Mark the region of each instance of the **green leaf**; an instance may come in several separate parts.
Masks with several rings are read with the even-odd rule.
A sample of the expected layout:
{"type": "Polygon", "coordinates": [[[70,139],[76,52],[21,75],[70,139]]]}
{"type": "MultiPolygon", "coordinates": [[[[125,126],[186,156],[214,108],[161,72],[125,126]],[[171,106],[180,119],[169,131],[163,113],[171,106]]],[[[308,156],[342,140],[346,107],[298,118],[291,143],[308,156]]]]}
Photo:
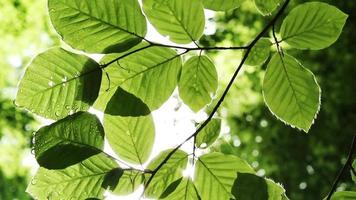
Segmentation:
{"type": "Polygon", "coordinates": [[[258,10],[264,15],[268,15],[272,13],[278,6],[282,1],[283,0],[254,0],[254,2],[258,10]]]}
{"type": "Polygon", "coordinates": [[[356,170],[356,160],[354,160],[352,164],[353,169],[351,169],[351,175],[352,179],[356,184],[356,175],[354,171],[352,170],[356,170]]]}
{"type": "Polygon", "coordinates": [[[348,191],[338,191],[340,192],[336,192],[332,195],[331,200],[355,200],[356,198],[356,192],[348,191]]]}
{"type": "Polygon", "coordinates": [[[147,28],[146,20],[141,11],[139,4],[137,0],[85,0],[48,0],[48,7],[51,20],[54,27],[65,42],[77,49],[92,53],[106,53],[121,52],[139,43],[146,34],[147,28]]]}
{"type": "Polygon", "coordinates": [[[128,101],[133,99],[133,97],[128,95],[126,92],[119,88],[112,98],[107,106],[105,113],[111,113],[109,114],[105,114],[104,119],[104,125],[107,139],[110,145],[119,156],[121,158],[126,161],[137,164],[142,164],[147,161],[153,146],[155,135],[155,129],[153,119],[151,115],[133,116],[123,116],[119,113],[131,114],[130,108],[134,109],[143,107],[135,101],[128,101]]]}
{"type": "Polygon", "coordinates": [[[282,194],[282,200],[289,200],[289,199],[286,195],[285,193],[283,196],[282,194]]]}
{"type": "Polygon", "coordinates": [[[115,175],[113,176],[117,178],[116,179],[110,187],[110,192],[116,195],[125,196],[123,195],[128,195],[132,193],[137,190],[138,187],[143,184],[144,180],[144,175],[140,172],[132,170],[125,170],[122,174],[122,170],[118,169],[114,171],[120,175],[115,175]]]}
{"type": "Polygon", "coordinates": [[[251,51],[246,61],[246,64],[253,66],[256,66],[264,64],[269,57],[270,55],[270,48],[272,44],[270,40],[267,38],[261,38],[251,50],[251,51]]]}
{"type": "Polygon", "coordinates": [[[67,117],[51,125],[42,128],[36,132],[35,137],[34,149],[36,158],[40,166],[50,169],[62,169],[82,161],[102,151],[104,144],[104,130],[98,118],[94,115],[84,112],[80,112],[67,117]]]}
{"type": "Polygon", "coordinates": [[[62,200],[79,199],[83,200],[89,198],[103,198],[103,194],[105,190],[102,186],[106,174],[112,171],[114,169],[119,167],[116,162],[110,159],[105,154],[98,154],[80,163],[62,170],[48,170],[44,168],[39,169],[26,190],[33,198],[41,200],[49,199],[58,200],[62,200]]]}
{"type": "Polygon", "coordinates": [[[281,33],[282,41],[286,42],[293,47],[299,49],[308,49],[317,50],[325,48],[329,46],[335,42],[339,37],[347,19],[348,15],[344,13],[337,8],[328,4],[320,2],[309,2],[298,6],[292,10],[289,14],[285,19],[281,27],[281,33]]]}
{"type": "MultiPolygon", "coordinates": [[[[176,181],[182,177],[182,172],[186,167],[188,160],[188,155],[183,151],[177,150],[155,175],[148,187],[146,189],[145,194],[147,198],[156,198],[160,197],[170,184],[176,181]]],[[[173,149],[171,149],[164,151],[151,161],[147,168],[150,170],[155,170],[160,164],[167,156],[173,149]]],[[[147,176],[146,180],[149,178],[147,176]]]]}
{"type": "Polygon", "coordinates": [[[99,65],[94,61],[82,55],[77,55],[60,48],[52,48],[43,53],[38,55],[31,63],[28,67],[20,83],[16,101],[17,106],[23,107],[45,118],[58,119],[65,117],[69,114],[78,111],[86,111],[94,102],[98,95],[102,74],[99,65]]]}
{"type": "Polygon", "coordinates": [[[237,8],[242,4],[243,0],[203,0],[204,7],[211,10],[218,11],[225,11],[237,8]]]}
{"type": "Polygon", "coordinates": [[[305,68],[294,58],[286,54],[282,60],[280,55],[276,53],[273,57],[268,65],[263,84],[263,93],[265,101],[272,113],[273,113],[283,121],[295,127],[302,129],[306,132],[308,132],[320,108],[320,100],[321,92],[313,74],[309,70],[305,68]]]}
{"type": "Polygon", "coordinates": [[[106,106],[105,113],[110,115],[117,116],[135,116],[133,117],[142,116],[146,116],[150,114],[151,112],[148,107],[143,101],[132,94],[131,94],[119,87],[115,92],[106,106]]]}
{"type": "Polygon", "coordinates": [[[268,199],[271,200],[279,200],[288,199],[285,193],[286,192],[284,188],[279,184],[269,179],[265,179],[267,184],[268,194],[268,199]]]}
{"type": "MultiPolygon", "coordinates": [[[[158,108],[170,97],[177,85],[179,72],[181,71],[181,65],[182,65],[180,56],[173,50],[169,48],[159,47],[151,47],[135,53],[122,59],[106,68],[105,71],[109,74],[110,80],[107,79],[104,74],[101,88],[97,102],[95,103],[95,107],[101,110],[105,110],[106,105],[119,87],[120,87],[137,98],[148,106],[151,111],[158,108]]],[[[106,63],[120,56],[120,54],[111,54],[104,57],[102,62],[106,63]]]]}
{"type": "Polygon", "coordinates": [[[219,137],[221,129],[221,119],[212,119],[203,129],[197,136],[196,139],[196,146],[199,148],[204,149],[208,147],[215,142],[215,140],[219,137]]]}
{"type": "Polygon", "coordinates": [[[238,173],[237,178],[234,183],[232,190],[232,193],[236,199],[251,200],[282,200],[283,196],[285,195],[285,191],[283,187],[278,184],[275,183],[271,180],[260,177],[254,174],[246,173],[238,173]]]}
{"type": "Polygon", "coordinates": [[[237,157],[230,155],[224,155],[220,153],[214,153],[206,154],[199,158],[196,165],[195,176],[195,184],[200,195],[201,199],[208,200],[225,199],[229,199],[233,197],[231,193],[233,184],[237,176],[237,172],[244,173],[255,173],[253,169],[243,160],[237,157]]]}
{"type": "Polygon", "coordinates": [[[204,30],[205,24],[205,17],[204,13],[203,6],[200,0],[143,0],[143,9],[146,15],[151,23],[157,30],[161,34],[165,36],[169,36],[170,40],[176,43],[183,44],[190,43],[197,40],[201,37],[204,30]]]}
{"type": "Polygon", "coordinates": [[[179,93],[184,103],[188,105],[192,110],[196,112],[200,110],[209,103],[211,102],[212,98],[218,87],[218,77],[217,72],[215,66],[211,60],[206,56],[194,56],[189,59],[183,66],[182,71],[178,85],[179,87],[179,93]]]}
{"type": "MultiPolygon", "coordinates": [[[[236,199],[251,200],[268,200],[268,193],[267,184],[264,178],[257,176],[253,174],[245,173],[238,173],[237,178],[235,181],[232,189],[232,193],[236,199]]],[[[272,200],[276,200],[278,199],[274,199],[272,200]]]]}
{"type": "Polygon", "coordinates": [[[178,186],[174,188],[174,191],[166,196],[162,196],[158,199],[173,200],[199,200],[201,199],[194,184],[190,178],[182,178],[180,181],[178,186]]]}

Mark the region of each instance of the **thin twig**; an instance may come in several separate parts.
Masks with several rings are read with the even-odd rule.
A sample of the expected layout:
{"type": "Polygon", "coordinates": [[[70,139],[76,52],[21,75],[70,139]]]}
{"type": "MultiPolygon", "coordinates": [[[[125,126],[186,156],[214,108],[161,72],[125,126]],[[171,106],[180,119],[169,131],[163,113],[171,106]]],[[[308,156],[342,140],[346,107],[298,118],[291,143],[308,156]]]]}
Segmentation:
{"type": "Polygon", "coordinates": [[[98,150],[106,156],[111,159],[115,160],[117,162],[122,164],[126,166],[128,168],[122,168],[122,170],[129,171],[137,171],[143,173],[147,173],[152,174],[152,171],[147,169],[144,170],[135,168],[122,161],[99,149],[96,150],[98,150]]]}
{"type": "Polygon", "coordinates": [[[107,63],[101,66],[101,69],[103,69],[120,60],[128,56],[143,50],[149,48],[153,46],[154,45],[149,44],[145,46],[137,49],[133,51],[127,53],[114,59],[107,63]]]}
{"type": "Polygon", "coordinates": [[[352,166],[352,160],[355,153],[356,147],[356,135],[354,135],[350,149],[348,155],[347,160],[342,168],[338,174],[327,197],[327,198],[325,199],[330,200],[334,192],[335,192],[338,185],[341,180],[342,176],[346,171],[351,164],[352,166]]]}
{"type": "Polygon", "coordinates": [[[111,80],[109,75],[108,72],[104,71],[105,74],[108,81],[108,89],[107,87],[106,92],[108,92],[110,90],[111,86],[111,80]]]}
{"type": "Polygon", "coordinates": [[[243,50],[248,48],[248,46],[241,46],[223,47],[192,47],[194,48],[180,46],[172,45],[162,44],[149,41],[149,44],[153,46],[158,46],[172,48],[177,49],[181,49],[193,51],[198,51],[203,50],[207,51],[214,50],[243,50]]]}
{"type": "Polygon", "coordinates": [[[194,165],[196,154],[195,155],[196,151],[196,143],[197,135],[194,136],[193,145],[193,153],[192,151],[193,159],[192,161],[193,165],[194,165]]]}
{"type": "MultiPolygon", "coordinates": [[[[259,40],[275,23],[282,14],[286,8],[290,1],[291,0],[286,0],[282,7],[281,8],[275,16],[267,25],[256,37],[251,43],[247,46],[246,51],[244,56],[232,77],[221,97],[213,109],[211,113],[207,119],[204,122],[194,133],[181,143],[168,154],[165,158],[156,168],[148,180],[145,185],[145,190],[147,188],[156,174],[167,162],[176,151],[181,148],[183,144],[184,144],[193,138],[201,132],[202,130],[211,120],[223,102],[225,98],[233,84],[242,67],[247,59],[251,51],[251,50],[259,40]]],[[[144,194],[145,191],[142,193],[144,194]]]]}
{"type": "Polygon", "coordinates": [[[274,45],[275,43],[277,50],[277,52],[281,55],[279,56],[284,57],[284,53],[282,48],[279,44],[276,34],[275,28],[275,24],[273,24],[272,30],[272,34],[275,41],[274,45]]]}

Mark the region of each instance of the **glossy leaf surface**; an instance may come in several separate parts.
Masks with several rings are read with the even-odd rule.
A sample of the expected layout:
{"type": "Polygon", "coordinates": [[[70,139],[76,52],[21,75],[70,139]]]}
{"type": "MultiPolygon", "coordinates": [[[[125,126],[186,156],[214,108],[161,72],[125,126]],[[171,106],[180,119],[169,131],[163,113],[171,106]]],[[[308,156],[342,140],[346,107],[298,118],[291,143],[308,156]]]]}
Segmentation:
{"type": "Polygon", "coordinates": [[[41,168],[36,173],[27,189],[27,192],[37,199],[43,200],[48,199],[58,200],[62,199],[69,200],[74,198],[82,200],[90,198],[103,198],[105,188],[101,186],[103,185],[105,176],[114,169],[118,167],[116,163],[105,155],[103,154],[98,154],[80,163],[62,170],[58,170],[54,171],[41,168]]]}
{"type": "Polygon", "coordinates": [[[65,168],[82,161],[102,151],[104,146],[104,130],[98,118],[94,115],[84,112],[80,112],[67,117],[51,125],[42,128],[36,132],[35,137],[34,149],[36,158],[40,166],[50,169],[60,169],[65,168]]]}
{"type": "Polygon", "coordinates": [[[34,59],[28,67],[20,83],[16,99],[16,104],[29,110],[43,117],[53,119],[60,119],[76,111],[86,111],[94,102],[98,95],[101,79],[101,70],[98,64],[85,56],[72,53],[60,48],[52,48],[34,58],[34,59]]]}

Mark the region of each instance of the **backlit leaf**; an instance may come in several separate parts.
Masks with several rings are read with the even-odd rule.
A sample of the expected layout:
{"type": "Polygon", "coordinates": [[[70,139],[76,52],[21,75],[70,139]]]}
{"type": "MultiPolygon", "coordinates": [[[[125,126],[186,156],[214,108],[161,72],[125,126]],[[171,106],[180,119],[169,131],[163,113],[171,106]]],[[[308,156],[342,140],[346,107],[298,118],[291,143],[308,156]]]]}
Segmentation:
{"type": "Polygon", "coordinates": [[[143,0],[143,7],[144,11],[152,25],[156,28],[159,33],[165,36],[169,36],[170,40],[176,43],[183,44],[190,43],[199,39],[203,32],[205,24],[205,17],[202,4],[200,0],[143,0]]]}
{"type": "MultiPolygon", "coordinates": [[[[137,190],[138,187],[143,184],[144,180],[144,175],[140,172],[133,170],[125,170],[120,176],[116,178],[117,180],[114,185],[111,186],[110,191],[112,193],[116,195],[121,195],[121,196],[130,194],[137,190]]],[[[116,170],[117,171],[120,169],[116,170]]],[[[116,172],[119,173],[121,172],[116,172]]]]}
{"type": "Polygon", "coordinates": [[[281,200],[286,197],[284,188],[280,185],[272,181],[272,180],[257,176],[257,175],[249,173],[238,173],[237,178],[235,181],[232,189],[232,193],[236,199],[253,200],[281,200]]]}
{"type": "Polygon", "coordinates": [[[238,8],[242,4],[243,0],[203,0],[204,7],[211,10],[218,11],[226,11],[232,9],[238,8]]]}
{"type": "Polygon", "coordinates": [[[136,101],[134,97],[123,90],[119,88],[110,101],[106,108],[104,119],[104,125],[107,139],[110,145],[118,156],[124,160],[137,164],[142,164],[147,161],[152,149],[155,137],[155,131],[153,119],[149,112],[138,115],[138,110],[149,110],[142,102],[136,101]]]}
{"type": "Polygon", "coordinates": [[[298,6],[291,11],[285,19],[281,27],[281,34],[282,40],[286,42],[293,47],[299,49],[309,49],[316,50],[325,48],[329,46],[335,42],[340,35],[344,25],[348,16],[337,8],[328,4],[320,2],[309,2],[298,6]]]}
{"type": "Polygon", "coordinates": [[[331,200],[352,200],[356,199],[356,192],[350,191],[338,191],[340,192],[336,192],[332,195],[331,200]]]}
{"type": "Polygon", "coordinates": [[[251,51],[246,61],[246,64],[254,66],[256,66],[264,64],[268,58],[269,58],[272,44],[270,40],[267,38],[261,38],[251,50],[251,51]]]}
{"type": "Polygon", "coordinates": [[[175,187],[173,192],[166,196],[162,196],[158,199],[171,200],[199,200],[201,199],[193,182],[190,178],[182,178],[179,183],[179,184],[176,188],[175,187]]]}
{"type": "Polygon", "coordinates": [[[54,27],[61,36],[63,40],[74,48],[91,53],[104,53],[121,52],[139,43],[145,35],[147,30],[146,20],[141,11],[139,4],[137,0],[48,0],[48,7],[51,20],[54,27]]]}
{"type": "MultiPolygon", "coordinates": [[[[182,171],[186,168],[188,160],[188,156],[184,151],[178,150],[169,159],[156,174],[149,185],[146,189],[145,193],[146,197],[151,198],[156,198],[160,197],[170,184],[176,181],[182,177],[182,171]]],[[[147,168],[151,170],[155,170],[166,157],[172,150],[172,148],[161,153],[155,158],[151,161],[147,168]]],[[[146,180],[150,177],[147,176],[146,180]]]]}
{"type": "Polygon", "coordinates": [[[43,200],[49,199],[56,200],[69,200],[74,199],[83,200],[89,198],[98,198],[102,200],[105,189],[102,185],[104,181],[105,176],[118,166],[115,161],[112,160],[103,154],[98,154],[82,162],[62,170],[48,170],[44,168],[39,169],[26,190],[30,194],[36,199],[43,200]]]}
{"type": "Polygon", "coordinates": [[[278,6],[282,1],[283,0],[254,0],[255,4],[257,8],[263,15],[267,15],[272,13],[278,6]]]}
{"type": "Polygon", "coordinates": [[[211,153],[202,156],[198,159],[195,172],[195,178],[194,182],[199,192],[201,199],[208,200],[225,199],[229,199],[233,197],[231,193],[234,182],[237,177],[237,173],[254,173],[254,171],[246,162],[239,158],[231,155],[224,155],[220,153],[211,153]]]}
{"type": "MultiPolygon", "coordinates": [[[[149,108],[152,111],[158,108],[170,97],[177,85],[179,73],[182,65],[180,56],[173,50],[169,48],[159,47],[151,47],[126,57],[117,62],[116,62],[105,69],[111,79],[109,81],[104,74],[98,100],[95,104],[95,107],[101,110],[105,110],[106,105],[119,87],[120,87],[127,92],[133,95],[138,99],[146,104],[149,108]]],[[[106,63],[120,56],[122,54],[110,54],[103,58],[103,63],[106,63]]]]}
{"type": "Polygon", "coordinates": [[[36,158],[40,166],[50,169],[62,169],[82,161],[102,151],[104,144],[104,130],[98,118],[94,115],[84,112],[80,112],[67,117],[51,125],[42,128],[36,132],[35,137],[34,149],[36,158]]]}
{"type": "Polygon", "coordinates": [[[263,84],[263,93],[265,101],[269,108],[278,118],[294,127],[301,129],[308,132],[319,110],[321,92],[314,76],[309,70],[305,68],[294,58],[286,54],[282,60],[281,56],[276,53],[273,57],[268,65],[263,84]]]}
{"type": "Polygon", "coordinates": [[[179,94],[185,104],[187,104],[192,110],[196,112],[200,110],[209,103],[211,102],[212,98],[216,91],[218,86],[218,77],[217,72],[215,66],[211,60],[206,56],[194,56],[189,59],[183,66],[178,86],[179,86],[179,94]]]}
{"type": "Polygon", "coordinates": [[[356,170],[356,160],[354,160],[352,164],[353,169],[349,170],[351,171],[351,176],[353,181],[356,183],[356,174],[354,170],[356,170]]]}
{"type": "Polygon", "coordinates": [[[43,53],[38,55],[31,63],[28,67],[20,83],[16,101],[17,106],[23,107],[45,118],[58,119],[65,117],[69,114],[78,111],[86,111],[94,102],[98,96],[102,74],[99,65],[94,61],[82,55],[77,55],[60,48],[52,48],[43,53]]]}
{"type": "Polygon", "coordinates": [[[196,146],[199,148],[204,149],[208,147],[215,142],[215,140],[219,137],[221,129],[221,119],[212,119],[202,130],[197,136],[196,139],[196,146]]]}

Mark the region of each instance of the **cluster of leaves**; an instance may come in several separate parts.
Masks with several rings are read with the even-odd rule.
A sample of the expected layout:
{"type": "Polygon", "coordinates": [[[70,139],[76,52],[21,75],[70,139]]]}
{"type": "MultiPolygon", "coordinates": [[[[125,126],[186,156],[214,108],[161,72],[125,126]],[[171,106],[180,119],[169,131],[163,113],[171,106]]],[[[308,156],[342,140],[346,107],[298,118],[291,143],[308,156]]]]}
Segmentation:
{"type": "MultiPolygon", "coordinates": [[[[323,199],[330,190],[333,180],[344,163],[355,128],[354,124],[348,122],[356,121],[356,99],[352,97],[354,94],[356,82],[352,75],[356,73],[352,51],[355,42],[353,37],[354,29],[351,22],[355,19],[355,15],[350,15],[338,41],[329,48],[322,51],[314,51],[310,50],[302,51],[283,46],[284,50],[297,58],[314,73],[322,90],[322,105],[317,119],[307,134],[300,134],[299,130],[287,127],[273,116],[263,102],[262,89],[261,83],[263,80],[267,63],[260,66],[244,66],[243,72],[227,97],[220,112],[227,121],[231,136],[221,137],[214,145],[217,151],[238,156],[248,161],[255,168],[257,172],[271,178],[275,181],[283,184],[289,198],[308,200],[323,199]]],[[[203,38],[200,42],[210,46],[223,45],[240,45],[250,40],[267,20],[256,12],[251,2],[246,2],[237,10],[224,13],[218,13],[214,18],[216,22],[216,32],[203,38]]],[[[216,63],[224,63],[224,68],[217,68],[220,76],[220,88],[224,88],[224,74],[230,74],[239,58],[236,52],[209,52],[216,63]]],[[[355,8],[356,2],[344,1],[326,0],[329,4],[333,4],[347,13],[351,13],[355,8]]],[[[343,176],[337,190],[345,190],[356,191],[356,185],[347,176],[343,176]]],[[[290,5],[290,9],[309,0],[293,0],[290,5]]],[[[276,31],[280,26],[282,22],[276,24],[276,31]]]]}
{"type": "MultiPolygon", "coordinates": [[[[161,106],[171,95],[178,84],[180,97],[193,111],[199,111],[209,104],[215,94],[218,82],[216,69],[212,60],[201,52],[205,50],[234,49],[245,49],[245,55],[230,84],[232,84],[239,70],[245,62],[252,65],[264,63],[269,58],[272,41],[267,38],[261,38],[280,16],[289,1],[287,0],[278,14],[260,35],[247,46],[226,48],[212,47],[201,47],[195,42],[202,36],[205,24],[204,8],[221,11],[237,8],[243,2],[239,0],[222,1],[200,0],[143,0],[142,9],[137,0],[48,0],[48,7],[52,24],[65,43],[76,49],[88,53],[105,54],[100,65],[86,55],[74,53],[59,47],[50,49],[34,58],[20,83],[16,102],[18,106],[23,107],[40,116],[58,121],[37,131],[34,138],[34,150],[36,158],[41,167],[29,185],[28,192],[34,197],[40,199],[77,199],[102,198],[106,189],[119,196],[131,193],[144,183],[144,195],[149,198],[172,199],[287,199],[281,186],[268,179],[258,177],[253,169],[242,159],[217,153],[208,153],[197,158],[194,153],[190,155],[176,148],[164,151],[149,163],[145,170],[119,166],[115,159],[103,151],[105,137],[120,158],[128,163],[144,165],[150,154],[155,137],[155,130],[151,112],[161,106]],[[195,43],[197,47],[193,48],[160,44],[146,39],[147,25],[145,15],[160,34],[168,37],[173,42],[179,44],[195,43]],[[86,112],[91,106],[104,112],[103,126],[96,116],[86,112]],[[187,168],[188,164],[195,168],[194,177],[183,177],[182,171],[187,168]],[[190,51],[200,51],[200,54],[187,56],[190,51]],[[193,162],[187,162],[192,155],[193,162]]],[[[320,101],[320,89],[312,73],[301,65],[296,59],[282,52],[279,43],[286,43],[297,49],[320,49],[330,46],[339,36],[347,16],[336,8],[325,3],[311,2],[295,7],[284,21],[281,30],[281,41],[274,37],[278,51],[269,62],[264,83],[264,95],[267,105],[274,114],[287,123],[298,128],[308,131],[319,109],[320,101]]],[[[198,130],[190,139],[194,137],[197,148],[207,149],[220,134],[220,120],[212,117],[223,100],[223,96],[210,116],[203,124],[198,125],[198,130]]],[[[257,8],[264,14],[269,14],[275,10],[281,1],[255,1],[257,8]]]]}

